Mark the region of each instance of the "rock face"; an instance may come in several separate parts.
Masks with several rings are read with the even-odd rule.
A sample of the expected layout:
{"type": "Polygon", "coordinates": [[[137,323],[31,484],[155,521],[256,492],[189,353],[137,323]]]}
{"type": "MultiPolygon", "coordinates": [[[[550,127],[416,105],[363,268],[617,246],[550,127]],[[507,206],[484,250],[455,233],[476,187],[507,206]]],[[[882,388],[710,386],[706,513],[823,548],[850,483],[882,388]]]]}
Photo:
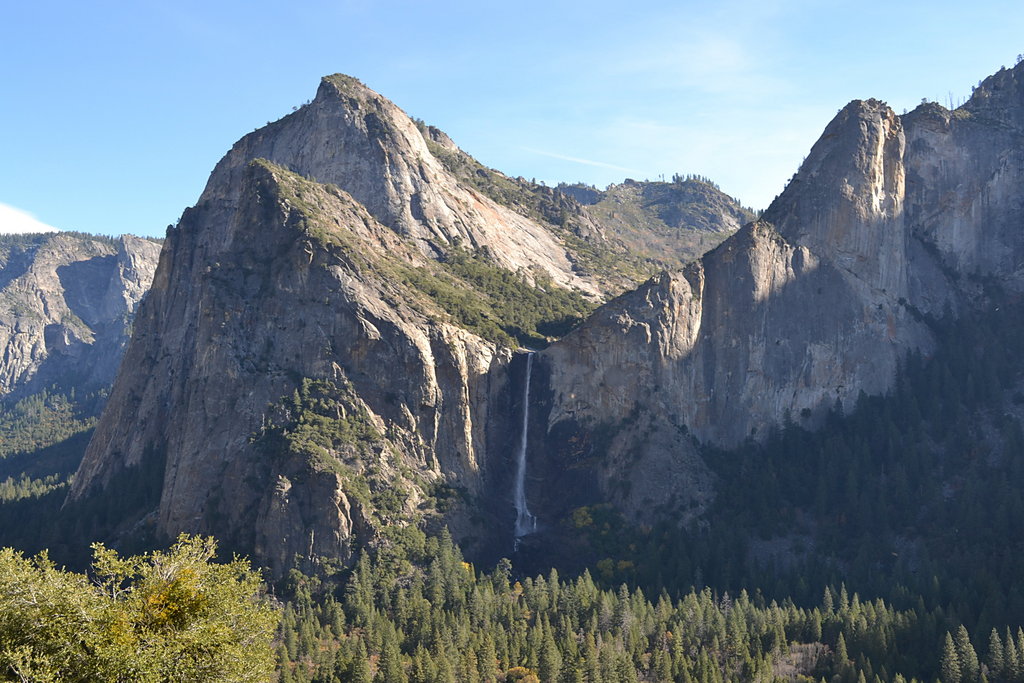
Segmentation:
{"type": "Polygon", "coordinates": [[[0,237],[0,368],[0,397],[17,399],[55,385],[85,393],[111,385],[130,332],[135,309],[148,288],[158,261],[160,245],[154,241],[125,235],[117,240],[67,233],[0,237]]]}
{"type": "MultiPolygon", "coordinates": [[[[543,288],[574,288],[595,297],[615,291],[623,275],[607,265],[613,234],[583,206],[593,198],[540,189],[482,168],[438,130],[417,125],[389,102],[350,78],[326,77],[311,105],[242,139],[217,166],[199,202],[170,234],[109,402],[73,486],[68,505],[83,505],[130,481],[154,491],[125,515],[168,537],[182,531],[212,533],[265,562],[280,576],[297,556],[315,564],[347,559],[355,545],[385,538],[404,525],[445,521],[459,538],[511,534],[508,461],[517,436],[524,356],[458,326],[452,308],[477,281],[443,279],[463,248],[543,288]]],[[[538,355],[530,396],[529,508],[546,522],[589,500],[612,501],[639,522],[668,514],[694,520],[714,496],[714,479],[698,456],[697,441],[732,446],[791,419],[813,426],[829,410],[891,387],[902,355],[934,344],[926,320],[969,304],[979,278],[995,278],[1011,289],[1024,287],[1021,232],[1022,112],[1021,67],[987,79],[968,105],[952,113],[930,104],[901,119],[880,101],[853,101],[831,122],[794,179],[767,211],[682,272],[662,274],[600,307],[582,325],[538,355]]]]}
{"type": "MultiPolygon", "coordinates": [[[[927,350],[934,343],[925,320],[973,304],[979,278],[993,278],[1012,291],[1024,287],[1024,196],[1020,191],[1024,173],[1024,67],[989,77],[965,106],[952,112],[931,103],[901,118],[879,101],[856,101],[844,108],[828,126],[787,188],[762,216],[679,274],[663,274],[598,309],[584,324],[541,354],[552,402],[548,415],[549,453],[568,453],[567,440],[598,429],[632,428],[638,414],[648,423],[640,442],[612,443],[595,471],[609,481],[660,466],[645,457],[643,446],[666,441],[683,429],[700,441],[728,447],[762,435],[788,418],[809,425],[834,406],[852,407],[860,393],[881,394],[892,386],[900,359],[912,348],[927,350]],[[616,466],[633,450],[630,469],[616,466]]],[[[708,474],[699,466],[690,469],[689,484],[678,489],[696,510],[707,500],[708,474]]],[[[619,499],[642,520],[645,509],[666,499],[653,494],[644,506],[621,495],[619,499]]],[[[681,443],[674,460],[692,458],[692,449],[681,443]]]]}
{"type": "Polygon", "coordinates": [[[1005,69],[984,80],[967,103],[956,111],[949,111],[935,104],[923,105],[905,117],[907,178],[906,221],[910,231],[939,251],[944,264],[960,275],[998,278],[1004,285],[1019,291],[1024,284],[1024,241],[1021,228],[1021,215],[1024,199],[1020,189],[1024,166],[1024,147],[1019,139],[1024,127],[1024,69],[1019,65],[1011,70],[1005,69]]]}
{"type": "MultiPolygon", "coordinates": [[[[469,159],[438,131],[419,127],[394,105],[351,78],[336,76],[325,78],[313,103],[238,142],[216,167],[197,205],[170,231],[160,265],[109,401],[74,483],[69,503],[86,505],[110,486],[153,486],[155,498],[124,514],[131,523],[145,517],[159,535],[172,536],[182,531],[212,533],[284,572],[293,557],[347,559],[353,543],[372,542],[390,527],[437,516],[446,495],[478,496],[494,483],[487,466],[505,455],[510,350],[453,325],[442,304],[463,294],[435,276],[444,269],[433,261],[458,248],[485,255],[492,267],[520,273],[523,278],[599,294],[599,281],[574,267],[575,255],[550,224],[514,212],[457,178],[449,165],[469,159]],[[323,429],[306,440],[313,422],[323,429]]],[[[444,521],[464,536],[474,533],[464,515],[452,514],[444,521]]],[[[488,181],[527,196],[522,185],[491,175],[488,181]]]]}
{"type": "MultiPolygon", "coordinates": [[[[395,105],[351,77],[336,75],[324,78],[314,101],[296,112],[241,139],[214,170],[200,203],[237,201],[241,178],[250,160],[263,157],[305,177],[340,187],[382,224],[409,238],[423,254],[436,258],[455,242],[486,249],[498,264],[510,270],[541,270],[560,285],[598,293],[596,283],[575,273],[565,247],[542,225],[510,210],[460,182],[431,151],[421,129],[395,105]]],[[[440,145],[454,152],[458,150],[445,135],[440,145]]]]}
{"type": "Polygon", "coordinates": [[[473,491],[479,488],[487,409],[502,386],[500,369],[511,356],[492,344],[411,308],[409,294],[376,269],[386,265],[366,256],[378,252],[411,262],[424,258],[390,229],[380,224],[344,191],[317,185],[267,162],[258,162],[239,177],[234,201],[204,201],[186,212],[179,226],[169,233],[164,256],[105,411],[75,481],[72,498],[99,491],[118,474],[135,467],[156,471],[160,495],[155,521],[158,532],[169,536],[182,531],[215,533],[233,546],[253,551],[280,573],[293,556],[347,558],[354,529],[370,531],[367,495],[394,488],[406,496],[407,508],[394,511],[397,518],[417,507],[428,483],[441,477],[473,491]],[[330,451],[325,460],[262,438],[276,422],[291,420],[298,430],[297,406],[280,404],[297,392],[305,379],[350,388],[337,417],[355,413],[379,436],[361,460],[350,448],[359,445],[355,439],[321,445],[330,451]]]}

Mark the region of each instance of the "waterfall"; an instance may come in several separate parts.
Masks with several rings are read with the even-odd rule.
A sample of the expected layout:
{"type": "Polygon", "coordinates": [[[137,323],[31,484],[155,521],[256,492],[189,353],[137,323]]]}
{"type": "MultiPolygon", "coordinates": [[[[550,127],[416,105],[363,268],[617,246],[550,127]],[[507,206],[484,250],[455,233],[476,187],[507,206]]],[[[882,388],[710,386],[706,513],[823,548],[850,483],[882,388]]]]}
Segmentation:
{"type": "Polygon", "coordinates": [[[525,385],[523,393],[522,423],[520,441],[517,455],[514,485],[514,506],[517,513],[514,531],[517,546],[520,537],[533,533],[537,528],[537,518],[529,512],[525,491],[525,482],[529,416],[529,396],[533,357],[534,353],[528,352],[526,362],[525,385]]]}

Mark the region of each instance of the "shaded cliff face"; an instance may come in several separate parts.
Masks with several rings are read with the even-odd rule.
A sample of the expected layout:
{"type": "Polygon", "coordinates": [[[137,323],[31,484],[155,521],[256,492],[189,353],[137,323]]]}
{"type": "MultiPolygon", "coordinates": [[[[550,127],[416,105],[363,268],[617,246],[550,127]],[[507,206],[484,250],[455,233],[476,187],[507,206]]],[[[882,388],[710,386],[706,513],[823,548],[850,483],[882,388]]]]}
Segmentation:
{"type": "MultiPolygon", "coordinates": [[[[934,343],[925,319],[977,304],[977,276],[994,278],[1013,290],[1024,285],[1022,262],[1024,207],[1021,193],[1024,71],[1020,67],[988,78],[967,105],[952,113],[930,104],[901,119],[880,101],[853,101],[830,123],[785,191],[762,216],[679,274],[660,276],[598,309],[583,325],[542,353],[551,400],[547,431],[549,451],[561,458],[583,434],[630,428],[641,415],[647,423],[639,439],[611,445],[588,468],[606,482],[602,493],[642,521],[650,508],[670,499],[656,495],[639,505],[635,494],[616,494],[615,479],[656,468],[669,472],[688,461],[680,508],[696,514],[708,499],[709,476],[686,442],[675,445],[670,467],[645,455],[646,445],[668,441],[682,430],[699,441],[729,447],[760,436],[789,419],[810,426],[837,404],[850,409],[860,393],[883,394],[893,385],[900,360],[911,349],[929,350],[934,343]],[[616,465],[632,454],[629,469],[616,465]]],[[[569,459],[553,468],[571,466],[569,459]]]]}
{"type": "Polygon", "coordinates": [[[57,233],[37,236],[8,236],[0,239],[0,398],[17,399],[55,385],[64,390],[74,389],[84,394],[109,386],[113,379],[130,332],[132,317],[153,276],[161,245],[150,240],[125,235],[115,240],[76,234],[57,233]]]}

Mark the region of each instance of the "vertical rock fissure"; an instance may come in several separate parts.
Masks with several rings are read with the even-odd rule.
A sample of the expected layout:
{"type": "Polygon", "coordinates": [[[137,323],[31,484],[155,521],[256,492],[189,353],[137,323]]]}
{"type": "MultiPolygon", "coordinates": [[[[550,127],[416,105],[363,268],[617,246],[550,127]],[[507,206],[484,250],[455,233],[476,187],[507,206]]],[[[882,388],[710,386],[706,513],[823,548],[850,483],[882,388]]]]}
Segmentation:
{"type": "Polygon", "coordinates": [[[529,397],[533,358],[534,352],[528,352],[527,356],[523,397],[522,420],[520,441],[517,453],[516,467],[513,496],[514,505],[517,513],[514,531],[514,536],[518,544],[518,538],[535,532],[537,528],[537,521],[535,516],[529,512],[525,491],[525,483],[529,417],[529,397]]]}

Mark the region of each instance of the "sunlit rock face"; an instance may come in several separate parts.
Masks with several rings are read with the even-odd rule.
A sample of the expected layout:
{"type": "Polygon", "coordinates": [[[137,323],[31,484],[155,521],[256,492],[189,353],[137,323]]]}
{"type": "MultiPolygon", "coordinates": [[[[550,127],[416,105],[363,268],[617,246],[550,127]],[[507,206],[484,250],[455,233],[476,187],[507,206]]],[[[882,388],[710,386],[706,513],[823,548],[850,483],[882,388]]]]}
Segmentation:
{"type": "Polygon", "coordinates": [[[951,113],[929,104],[902,118],[876,100],[855,101],[838,112],[782,194],[762,215],[685,269],[660,275],[602,305],[577,329],[533,357],[530,392],[524,392],[527,358],[461,329],[416,304],[397,272],[439,258],[454,243],[484,252],[499,266],[595,296],[612,291],[584,269],[553,227],[485,196],[462,181],[439,159],[460,152],[440,131],[419,127],[390,103],[352,79],[328,77],[311,105],[240,140],[217,166],[199,202],[172,231],[109,403],[75,481],[71,501],[87,501],[132,468],[155,473],[156,492],[137,514],[165,537],[184,531],[214,533],[283,573],[296,556],[347,561],[357,544],[380,538],[386,526],[444,520],[459,538],[514,532],[511,461],[524,430],[528,439],[522,508],[536,516],[540,532],[582,503],[612,502],[634,522],[654,522],[670,513],[681,522],[696,520],[714,497],[715,480],[699,455],[699,442],[731,447],[790,421],[814,428],[828,411],[890,389],[905,353],[934,346],[927,320],[974,305],[983,278],[1014,290],[1024,287],[1021,184],[1024,111],[1019,67],[987,79],[967,105],[951,113]],[[345,387],[328,410],[336,421],[358,415],[372,440],[325,449],[329,460],[272,449],[266,439],[289,414],[289,398],[309,379],[345,387]],[[459,489],[459,504],[445,515],[431,507],[431,492],[438,483],[459,489]],[[364,491],[354,480],[371,475],[402,494],[396,500],[381,486],[364,491]],[[525,421],[519,396],[529,396],[525,421]]]}
{"type": "MultiPolygon", "coordinates": [[[[789,185],[764,214],[681,273],[663,275],[601,307],[579,328],[541,354],[551,393],[548,432],[560,435],[594,431],[598,426],[616,425],[633,438],[612,440],[597,471],[608,492],[623,476],[639,483],[619,501],[641,518],[674,495],[696,516],[708,500],[713,483],[681,432],[702,442],[728,447],[762,435],[789,420],[812,428],[833,407],[852,408],[861,392],[878,395],[892,388],[900,360],[912,349],[930,350],[934,342],[925,321],[978,303],[978,278],[991,278],[1010,290],[1024,287],[1024,195],[1021,191],[1024,169],[1024,70],[1018,67],[987,79],[963,108],[951,112],[931,103],[901,118],[878,100],[853,101],[830,122],[789,185]],[[643,489],[653,468],[678,485],[643,489]]],[[[552,452],[570,453],[566,440],[554,440],[552,452]]]]}

